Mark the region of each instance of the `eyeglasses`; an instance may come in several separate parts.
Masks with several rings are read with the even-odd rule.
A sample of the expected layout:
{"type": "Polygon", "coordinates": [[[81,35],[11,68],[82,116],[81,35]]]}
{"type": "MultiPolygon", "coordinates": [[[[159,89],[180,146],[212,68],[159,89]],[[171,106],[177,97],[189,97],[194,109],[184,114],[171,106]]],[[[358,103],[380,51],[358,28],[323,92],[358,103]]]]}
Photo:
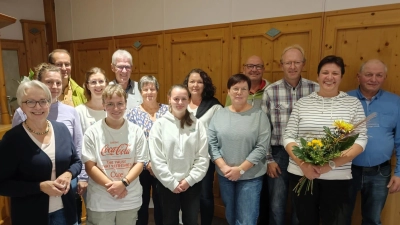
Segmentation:
{"type": "Polygon", "coordinates": [[[102,85],[105,83],[105,80],[91,80],[87,82],[90,86],[96,86],[97,84],[102,85]]]}
{"type": "Polygon", "coordinates": [[[71,63],[64,63],[60,62],[62,63],[55,63],[54,65],[57,67],[62,68],[64,65],[67,69],[67,67],[71,67],[71,63]]]}
{"type": "Polygon", "coordinates": [[[115,65],[115,67],[118,69],[116,70],[123,71],[124,68],[126,71],[130,71],[132,67],[130,66],[119,66],[115,65]]]}
{"type": "Polygon", "coordinates": [[[297,67],[303,64],[303,61],[289,61],[287,62],[282,62],[282,65],[286,67],[289,67],[293,64],[297,67]]]}
{"type": "Polygon", "coordinates": [[[105,104],[106,109],[115,109],[116,106],[118,109],[124,108],[122,107],[125,107],[125,103],[124,102],[112,103],[110,102],[105,104]]]}
{"type": "Polygon", "coordinates": [[[252,69],[261,70],[265,67],[261,64],[244,64],[244,66],[248,69],[252,69]]]}
{"type": "Polygon", "coordinates": [[[232,88],[230,89],[234,92],[233,93],[237,94],[235,93],[239,93],[239,91],[242,92],[246,92],[249,90],[246,88],[232,88]]]}
{"type": "Polygon", "coordinates": [[[28,100],[21,103],[25,103],[29,108],[33,108],[36,107],[37,103],[38,105],[38,102],[41,107],[47,107],[49,103],[49,101],[44,99],[42,99],[38,101],[30,100],[28,100]]]}

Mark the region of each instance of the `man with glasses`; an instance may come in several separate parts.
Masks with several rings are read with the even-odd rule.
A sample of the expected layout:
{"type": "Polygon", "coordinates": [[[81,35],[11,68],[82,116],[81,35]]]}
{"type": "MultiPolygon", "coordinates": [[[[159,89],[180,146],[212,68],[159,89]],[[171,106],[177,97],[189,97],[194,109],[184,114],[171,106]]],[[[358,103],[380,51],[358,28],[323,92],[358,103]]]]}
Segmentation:
{"type": "MultiPolygon", "coordinates": [[[[287,170],[289,161],[289,157],[283,145],[282,137],[294,105],[299,99],[312,93],[320,89],[317,83],[301,77],[301,73],[306,61],[304,54],[304,50],[298,44],[285,48],[281,56],[280,64],[284,75],[283,79],[275,82],[268,86],[264,91],[262,109],[268,114],[272,126],[271,147],[267,152],[267,159],[268,167],[267,171],[268,179],[268,187],[270,203],[270,225],[285,225],[286,206],[289,188],[289,176],[287,170]]],[[[296,215],[293,211],[292,216],[292,224],[298,224],[296,215]]]]}
{"type": "Polygon", "coordinates": [[[112,58],[111,69],[115,74],[115,80],[111,82],[120,84],[125,91],[128,95],[127,104],[126,109],[127,107],[126,113],[130,109],[141,104],[142,102],[142,97],[140,92],[138,88],[138,83],[130,79],[133,64],[132,61],[132,55],[128,51],[124,50],[118,50],[113,53],[112,58]]]}
{"type": "MultiPolygon", "coordinates": [[[[249,57],[245,64],[243,66],[243,73],[250,78],[251,82],[250,95],[249,93],[248,99],[248,103],[255,107],[260,108],[261,110],[261,105],[263,93],[265,88],[271,83],[265,79],[263,79],[263,74],[265,69],[263,60],[258,56],[253,56],[249,57]]],[[[227,106],[231,105],[231,100],[228,94],[227,96],[225,106],[227,106]]]]}
{"type": "Polygon", "coordinates": [[[84,89],[77,84],[71,77],[71,57],[68,51],[64,49],[55,49],[48,55],[48,59],[49,63],[54,65],[60,68],[63,80],[62,92],[59,97],[59,101],[70,106],[75,107],[81,104],[86,102],[86,98],[84,94],[84,89]]]}

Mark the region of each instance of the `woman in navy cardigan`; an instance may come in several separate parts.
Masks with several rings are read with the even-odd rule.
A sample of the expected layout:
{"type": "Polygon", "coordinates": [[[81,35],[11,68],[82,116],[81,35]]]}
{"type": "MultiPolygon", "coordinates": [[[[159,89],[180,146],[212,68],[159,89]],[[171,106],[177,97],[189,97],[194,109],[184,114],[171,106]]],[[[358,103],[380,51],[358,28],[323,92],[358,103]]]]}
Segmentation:
{"type": "Polygon", "coordinates": [[[75,178],[81,171],[82,164],[77,154],[67,127],[61,123],[47,120],[51,98],[51,94],[46,85],[38,81],[29,81],[21,84],[17,91],[18,103],[27,117],[26,121],[16,126],[6,133],[0,143],[0,195],[11,197],[11,217],[13,225],[38,224],[51,224],[72,225],[77,224],[76,207],[74,195],[70,188],[71,179],[75,178]]]}

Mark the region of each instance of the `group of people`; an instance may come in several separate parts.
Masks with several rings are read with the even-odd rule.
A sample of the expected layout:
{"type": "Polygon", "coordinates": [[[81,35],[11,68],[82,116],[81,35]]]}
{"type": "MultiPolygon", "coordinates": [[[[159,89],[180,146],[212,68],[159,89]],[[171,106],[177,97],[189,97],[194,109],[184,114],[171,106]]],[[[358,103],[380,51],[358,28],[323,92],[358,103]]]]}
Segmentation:
{"type": "Polygon", "coordinates": [[[157,99],[159,84],[155,76],[145,75],[137,82],[130,79],[133,64],[130,52],[118,49],[112,56],[111,70],[115,73],[115,80],[110,82],[102,69],[95,67],[85,72],[85,82],[81,88],[71,77],[71,58],[67,50],[57,49],[49,54],[49,62],[36,66],[36,80],[21,83],[17,91],[18,107],[13,118],[13,128],[5,134],[0,143],[0,195],[11,196],[12,224],[28,224],[34,218],[36,224],[59,224],[73,225],[80,224],[82,197],[87,209],[87,224],[100,225],[107,224],[148,224],[150,197],[154,204],[154,220],[157,225],[178,225],[180,210],[184,225],[197,224],[199,211],[202,225],[211,225],[214,212],[213,182],[216,171],[228,224],[285,224],[288,195],[292,200],[291,224],[310,225],[350,224],[357,192],[361,190],[363,224],[380,224],[380,216],[388,193],[400,192],[400,160],[397,161],[395,172],[391,177],[390,159],[394,148],[398,160],[400,155],[400,97],[380,89],[387,75],[387,66],[376,58],[365,62],[358,73],[359,88],[346,94],[338,89],[345,70],[343,58],[333,55],[324,57],[318,65],[317,83],[303,78],[301,73],[306,61],[303,49],[298,44],[285,48],[279,61],[284,77],[273,83],[263,79],[264,63],[260,57],[251,55],[243,66],[243,72],[230,77],[226,84],[228,92],[225,107],[214,97],[216,90],[209,75],[201,69],[192,69],[181,83],[171,87],[168,92],[168,105],[159,103],[157,99]],[[339,119],[355,123],[362,121],[373,112],[378,115],[368,124],[361,124],[357,129],[358,137],[353,145],[340,156],[321,167],[302,161],[293,154],[293,147],[300,145],[300,138],[320,136],[323,126],[333,129],[333,122],[339,119]],[[295,194],[292,190],[303,175],[313,181],[313,193],[295,194]]]}

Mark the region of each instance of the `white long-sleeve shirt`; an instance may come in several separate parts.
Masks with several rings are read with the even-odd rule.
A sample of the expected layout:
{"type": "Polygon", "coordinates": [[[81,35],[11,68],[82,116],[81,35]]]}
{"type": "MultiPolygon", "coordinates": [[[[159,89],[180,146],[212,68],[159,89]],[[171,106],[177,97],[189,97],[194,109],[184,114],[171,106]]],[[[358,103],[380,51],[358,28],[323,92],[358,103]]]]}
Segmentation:
{"type": "MultiPolygon", "coordinates": [[[[366,118],[360,101],[356,98],[348,95],[341,91],[337,96],[330,98],[326,98],[319,96],[315,91],[308,96],[302,98],[296,103],[288,122],[283,138],[283,143],[285,147],[292,142],[296,142],[300,147],[300,138],[309,139],[318,138],[325,135],[323,131],[323,126],[329,127],[332,131],[334,120],[342,120],[354,124],[366,118]]],[[[344,180],[352,178],[351,169],[351,161],[341,166],[337,167],[329,172],[321,175],[318,179],[331,180],[344,180]]],[[[367,143],[366,125],[362,123],[355,131],[360,134],[354,143],[359,144],[364,150],[367,143]]],[[[303,176],[302,171],[295,161],[290,158],[288,169],[288,172],[296,175],[303,176]]]]}
{"type": "Polygon", "coordinates": [[[152,168],[154,173],[157,178],[164,186],[172,191],[177,187],[180,181],[185,179],[191,187],[202,180],[206,173],[209,165],[208,146],[206,130],[202,122],[191,115],[193,123],[190,127],[185,124],[183,130],[180,126],[180,121],[168,111],[163,117],[155,121],[149,135],[149,147],[152,164],[152,168]]]}

